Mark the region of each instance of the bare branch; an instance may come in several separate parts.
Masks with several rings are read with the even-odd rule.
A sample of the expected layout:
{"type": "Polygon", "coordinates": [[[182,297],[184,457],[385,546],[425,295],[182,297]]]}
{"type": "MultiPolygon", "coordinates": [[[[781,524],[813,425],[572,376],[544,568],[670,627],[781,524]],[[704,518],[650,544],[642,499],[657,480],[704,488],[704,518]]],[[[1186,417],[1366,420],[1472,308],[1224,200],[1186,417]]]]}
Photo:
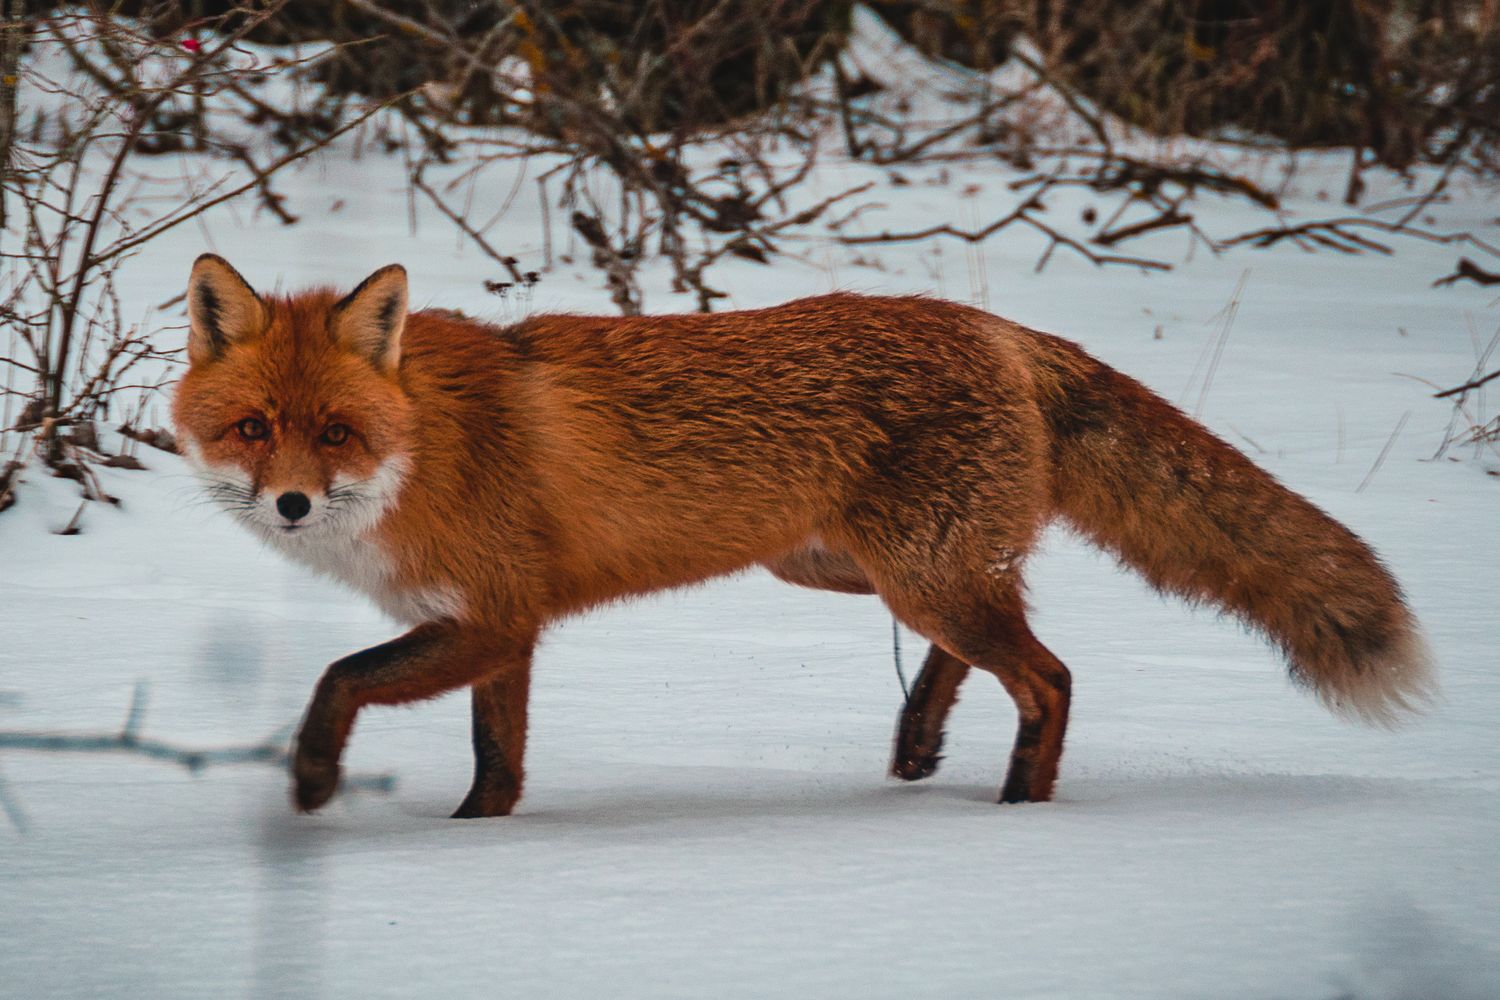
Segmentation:
{"type": "MultiPolygon", "coordinates": [[[[0,730],[0,750],[61,753],[108,753],[132,755],[180,766],[195,774],[211,766],[258,764],[290,771],[291,756],[288,746],[290,726],[257,743],[210,748],[193,748],[141,735],[145,706],[145,684],[136,684],[125,722],[118,731],[69,733],[20,730],[0,730]]],[[[344,775],[340,787],[345,790],[390,794],[397,780],[390,773],[356,773],[344,775]]],[[[7,808],[13,822],[20,808],[11,802],[7,808]]]]}
{"type": "Polygon", "coordinates": [[[1442,391],[1433,394],[1435,398],[1443,398],[1465,394],[1484,385],[1493,380],[1500,377],[1500,368],[1481,377],[1476,378],[1458,386],[1442,391]]]}

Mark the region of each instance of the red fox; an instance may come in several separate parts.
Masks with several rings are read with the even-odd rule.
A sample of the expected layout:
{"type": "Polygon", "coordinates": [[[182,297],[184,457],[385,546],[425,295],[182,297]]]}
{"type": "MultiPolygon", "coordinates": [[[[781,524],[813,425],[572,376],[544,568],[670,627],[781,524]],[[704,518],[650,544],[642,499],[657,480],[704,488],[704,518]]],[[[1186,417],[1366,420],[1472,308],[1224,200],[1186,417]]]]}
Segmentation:
{"type": "Polygon", "coordinates": [[[1020,721],[1000,801],[1045,801],[1052,795],[1070,706],[1070,672],[1029,630],[1021,583],[1026,558],[1044,526],[1059,517],[1164,591],[1220,606],[1260,631],[1285,654],[1292,676],[1336,711],[1380,723],[1421,705],[1432,688],[1429,655],[1399,586],[1364,542],[1145,387],[1063,340],[962,305],[924,297],[818,296],[763,310],[625,318],[542,314],[502,328],[438,310],[408,314],[406,273],[398,264],[379,269],[344,298],[329,290],[261,298],[223,258],[205,254],[194,263],[188,292],[190,364],[173,401],[179,440],[215,499],[276,549],[365,593],[411,631],[331,665],[318,683],[294,745],[294,804],[306,812],[324,806],[338,787],[341,755],[359,710],[471,687],[475,779],[456,817],[506,816],[521,796],[530,665],[536,639],[552,622],[599,604],[762,565],[796,585],[878,595],[898,619],[933,643],[899,724],[892,773],[912,781],[936,770],[947,713],[970,666],[995,674],[1015,703],[1020,721]]]}

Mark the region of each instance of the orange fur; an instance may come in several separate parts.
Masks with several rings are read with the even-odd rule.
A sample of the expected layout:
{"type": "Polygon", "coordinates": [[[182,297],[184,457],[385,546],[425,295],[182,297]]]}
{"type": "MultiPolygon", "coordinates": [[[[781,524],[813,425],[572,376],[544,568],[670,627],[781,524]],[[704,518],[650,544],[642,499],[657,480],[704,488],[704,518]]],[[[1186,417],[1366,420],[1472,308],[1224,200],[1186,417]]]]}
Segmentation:
{"type": "Polygon", "coordinates": [[[405,273],[385,268],[341,302],[328,290],[263,301],[224,262],[205,257],[194,270],[193,364],[179,387],[174,416],[191,455],[240,515],[281,549],[362,589],[415,628],[403,638],[336,663],[320,683],[298,742],[297,804],[316,809],[334,792],[343,744],[362,704],[407,701],[473,685],[476,777],[459,816],[509,813],[521,791],[530,649],[548,624],[602,602],[696,582],[761,563],[792,583],[880,596],[898,617],[935,643],[904,716],[893,771],[920,778],[935,768],[944,719],[969,663],[998,676],[1021,715],[1003,801],[1050,798],[1063,744],[1071,677],[1027,628],[1020,573],[1042,526],[1060,515],[1164,589],[1222,606],[1262,629],[1287,653],[1293,672],[1332,704],[1378,720],[1419,700],[1426,678],[1418,631],[1395,583],[1361,541],[1145,388],[1064,342],[961,305],[924,298],[817,297],[757,311],[630,318],[546,315],[498,328],[438,310],[405,316],[405,273]],[[269,506],[288,490],[310,497],[306,520],[281,524],[269,506]],[[247,416],[269,427],[266,439],[245,439],[247,416]],[[329,445],[330,424],[346,425],[349,440],[329,445]]]}

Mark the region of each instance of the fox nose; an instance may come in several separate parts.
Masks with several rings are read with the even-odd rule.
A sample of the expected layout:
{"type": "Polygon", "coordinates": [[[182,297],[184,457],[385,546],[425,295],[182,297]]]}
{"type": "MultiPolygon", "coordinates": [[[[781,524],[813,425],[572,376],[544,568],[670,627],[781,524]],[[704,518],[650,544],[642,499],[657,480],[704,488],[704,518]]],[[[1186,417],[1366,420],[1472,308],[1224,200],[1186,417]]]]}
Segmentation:
{"type": "Polygon", "coordinates": [[[302,518],[310,511],[311,505],[310,501],[304,493],[294,491],[281,494],[276,501],[277,510],[287,521],[296,521],[302,518]]]}

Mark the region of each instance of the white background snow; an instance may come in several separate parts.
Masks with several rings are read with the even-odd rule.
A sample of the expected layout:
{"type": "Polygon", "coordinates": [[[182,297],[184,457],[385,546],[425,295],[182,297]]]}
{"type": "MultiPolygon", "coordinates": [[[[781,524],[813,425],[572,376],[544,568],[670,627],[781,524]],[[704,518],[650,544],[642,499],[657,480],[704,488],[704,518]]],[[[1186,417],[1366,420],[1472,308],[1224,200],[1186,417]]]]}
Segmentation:
{"type": "MultiPolygon", "coordinates": [[[[915,786],[884,777],[901,694],[892,667],[889,618],[876,601],[797,590],[758,573],[601,611],[557,628],[537,654],[526,796],[512,818],[449,821],[470,777],[467,696],[363,714],[345,764],[397,775],[393,794],[343,796],[315,817],[292,814],[284,775],[257,765],[188,772],[132,757],[5,753],[0,777],[27,824],[0,826],[0,997],[1023,997],[1488,998],[1500,995],[1499,478],[1496,454],[1463,449],[1432,462],[1450,413],[1420,380],[1460,383],[1500,321],[1494,290],[1429,287],[1455,263],[1457,249],[1404,240],[1393,258],[1243,250],[1215,257],[1168,233],[1132,247],[1176,264],[1169,275],[1098,269],[1062,253],[1036,275],[1039,240],[1009,232],[977,252],[936,241],[862,252],[814,241],[768,267],[736,260],[716,274],[738,308],[831,290],[941,293],[1069,337],[1187,407],[1270,471],[1364,535],[1396,571],[1429,631],[1445,693],[1434,711],[1393,734],[1343,725],[1290,686],[1270,650],[1233,623],[1161,598],[1071,538],[1053,534],[1030,568],[1035,630],[1074,671],[1075,707],[1055,803],[994,806],[1015,718],[991,677],[972,676],[951,722],[943,769],[915,786]],[[1241,305],[1206,393],[1203,364],[1223,332],[1222,312],[1242,280],[1241,305]],[[1404,414],[1410,416],[1363,492],[1358,490],[1404,414]]],[[[76,487],[32,472],[0,536],[0,729],[114,729],[138,681],[149,683],[148,735],[202,747],[254,742],[294,721],[326,663],[398,632],[364,601],[277,560],[199,499],[180,461],[143,448],[149,472],[105,474],[122,507],[89,506],[77,537],[51,534],[75,513],[76,487]]],[[[129,264],[125,287],[138,313],[179,294],[194,255],[213,249],[262,288],[352,283],[391,260],[410,269],[414,306],[443,305],[501,319],[549,309],[611,311],[598,274],[580,265],[546,274],[530,303],[499,302],[480,287],[493,268],[426,213],[411,232],[398,157],[322,157],[277,183],[303,222],[287,229],[240,206],[178,230],[129,264]]],[[[988,219],[1010,204],[1000,165],[903,169],[910,186],[891,187],[888,173],[828,158],[807,199],[871,178],[882,184],[867,230],[988,219]]],[[[1303,157],[1288,206],[1299,219],[1336,213],[1346,158],[1303,157]]],[[[1460,184],[1433,224],[1500,235],[1495,192],[1460,184]]],[[[530,268],[539,260],[539,214],[521,198],[493,238],[530,268]]],[[[1202,206],[1205,221],[1226,234],[1264,221],[1236,205],[1202,206]]],[[[654,312],[692,307],[654,272],[646,304],[654,312]]],[[[493,173],[479,197],[502,197],[515,176],[493,173]]],[[[904,635],[908,675],[925,647],[904,635]]]]}

